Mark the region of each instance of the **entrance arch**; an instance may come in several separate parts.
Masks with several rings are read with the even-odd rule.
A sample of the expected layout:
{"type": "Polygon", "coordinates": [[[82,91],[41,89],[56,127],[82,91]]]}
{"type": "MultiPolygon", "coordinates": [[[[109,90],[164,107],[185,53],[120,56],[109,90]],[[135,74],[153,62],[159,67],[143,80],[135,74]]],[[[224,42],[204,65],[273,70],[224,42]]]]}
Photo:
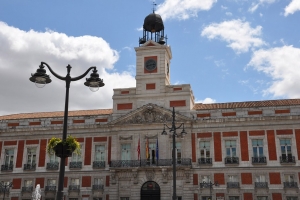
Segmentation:
{"type": "Polygon", "coordinates": [[[141,190],[141,200],[160,200],[160,189],[159,185],[155,182],[153,181],[150,181],[146,182],[142,185],[141,190]]]}

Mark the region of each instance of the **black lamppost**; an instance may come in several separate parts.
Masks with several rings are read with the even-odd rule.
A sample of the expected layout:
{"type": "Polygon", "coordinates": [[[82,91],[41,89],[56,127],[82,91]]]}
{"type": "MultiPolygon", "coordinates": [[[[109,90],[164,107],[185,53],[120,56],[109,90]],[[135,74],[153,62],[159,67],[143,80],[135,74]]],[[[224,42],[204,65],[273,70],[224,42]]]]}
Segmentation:
{"type": "Polygon", "coordinates": [[[182,128],[183,126],[182,131],[180,135],[182,137],[187,134],[185,131],[184,127],[184,123],[182,123],[177,127],[176,128],[175,121],[175,110],[173,106],[172,119],[172,125],[170,128],[168,125],[164,124],[164,128],[162,133],[160,134],[165,135],[169,134],[165,131],[165,127],[166,127],[170,130],[168,131],[171,132],[173,141],[172,158],[173,168],[173,195],[172,199],[175,200],[177,199],[176,192],[176,156],[175,152],[176,146],[175,139],[176,135],[177,137],[180,136],[176,134],[176,130],[182,128]]]}
{"type": "MultiPolygon", "coordinates": [[[[69,95],[69,90],[70,84],[72,81],[76,81],[81,79],[85,77],[88,73],[89,71],[93,69],[93,73],[90,76],[90,78],[87,78],[85,83],[84,84],[84,85],[89,87],[92,91],[97,91],[99,88],[104,86],[103,80],[99,78],[99,74],[97,72],[96,67],[90,67],[86,72],[81,75],[77,77],[73,78],[70,76],[70,72],[72,67],[69,65],[65,68],[67,68],[67,76],[63,77],[55,73],[47,63],[43,62],[41,62],[41,64],[37,70],[38,71],[30,76],[32,76],[29,80],[33,82],[38,86],[36,87],[44,87],[46,83],[47,84],[51,82],[50,76],[46,74],[46,70],[44,69],[44,65],[48,68],[51,73],[57,78],[66,82],[66,89],[65,104],[64,117],[63,130],[63,134],[62,141],[66,140],[67,134],[68,111],[69,95]]],[[[61,156],[60,167],[59,176],[58,187],[57,196],[56,200],[62,200],[63,198],[63,187],[64,183],[65,165],[65,160],[67,156],[61,156]]]]}
{"type": "Polygon", "coordinates": [[[212,192],[213,186],[219,186],[218,182],[217,181],[213,183],[211,181],[209,182],[202,181],[204,182],[200,183],[201,187],[204,188],[208,188],[209,186],[210,190],[210,199],[208,200],[212,200],[212,192]]]}
{"type": "Polygon", "coordinates": [[[5,200],[5,195],[6,191],[9,192],[9,188],[12,187],[13,182],[12,184],[12,182],[8,183],[0,182],[1,189],[2,187],[4,191],[3,198],[3,200],[5,200]]]}

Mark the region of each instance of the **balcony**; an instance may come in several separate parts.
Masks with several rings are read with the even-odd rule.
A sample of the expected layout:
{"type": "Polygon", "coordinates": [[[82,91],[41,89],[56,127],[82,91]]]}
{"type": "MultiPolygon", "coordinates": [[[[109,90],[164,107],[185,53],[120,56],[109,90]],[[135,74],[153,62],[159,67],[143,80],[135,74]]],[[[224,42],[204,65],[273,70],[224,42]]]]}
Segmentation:
{"type": "Polygon", "coordinates": [[[94,169],[105,168],[105,161],[94,161],[93,163],[93,167],[94,169]]]}
{"type": "Polygon", "coordinates": [[[294,164],[295,164],[295,156],[280,156],[280,163],[283,164],[287,163],[294,164]]]}
{"type": "Polygon", "coordinates": [[[45,192],[56,192],[56,186],[45,186],[45,192]]]}
{"type": "Polygon", "coordinates": [[[70,162],[69,164],[69,168],[72,169],[81,169],[82,167],[82,162],[70,162]]]}
{"type": "Polygon", "coordinates": [[[69,185],[69,191],[73,191],[78,192],[80,191],[80,185],[69,185]]]}
{"type": "Polygon", "coordinates": [[[58,170],[59,168],[59,162],[49,162],[51,163],[47,163],[46,169],[49,170],[58,170]]]}
{"type": "Polygon", "coordinates": [[[25,186],[27,187],[22,187],[22,192],[30,192],[30,194],[33,190],[33,186],[25,186]]]}
{"type": "Polygon", "coordinates": [[[198,164],[201,165],[211,165],[212,163],[212,158],[199,158],[198,160],[198,164]]]}
{"type": "MultiPolygon", "coordinates": [[[[115,160],[111,161],[110,166],[110,167],[114,168],[119,167],[147,167],[166,166],[172,166],[172,159],[167,159],[151,160],[143,159],[141,160],[115,160]]],[[[189,158],[182,158],[176,160],[176,165],[179,166],[191,166],[191,159],[189,158]]]]}
{"type": "Polygon", "coordinates": [[[240,182],[227,182],[227,188],[240,188],[239,183],[240,182]]]}
{"type": "Polygon", "coordinates": [[[6,187],[8,188],[0,188],[0,193],[4,193],[5,191],[6,194],[9,193],[10,188],[6,187]]]}
{"type": "Polygon", "coordinates": [[[268,183],[266,182],[255,182],[255,188],[268,188],[268,183]]]}
{"type": "Polygon", "coordinates": [[[225,164],[239,164],[239,158],[237,157],[226,157],[225,160],[225,164]]]}
{"type": "Polygon", "coordinates": [[[264,157],[252,157],[252,164],[266,164],[267,163],[266,158],[267,157],[262,156],[264,157]]]}
{"type": "Polygon", "coordinates": [[[104,185],[93,185],[92,188],[93,191],[100,191],[98,190],[102,191],[104,189],[104,185]]]}
{"type": "Polygon", "coordinates": [[[24,164],[24,170],[28,171],[32,171],[36,170],[36,164],[34,163],[30,163],[32,164],[24,164]]]}
{"type": "Polygon", "coordinates": [[[4,164],[6,165],[1,165],[1,171],[4,172],[9,172],[13,171],[13,164],[4,164]]]}
{"type": "Polygon", "coordinates": [[[213,186],[208,183],[200,183],[200,188],[209,188],[213,186]]]}
{"type": "Polygon", "coordinates": [[[284,186],[284,188],[298,188],[297,182],[283,182],[284,186]]]}

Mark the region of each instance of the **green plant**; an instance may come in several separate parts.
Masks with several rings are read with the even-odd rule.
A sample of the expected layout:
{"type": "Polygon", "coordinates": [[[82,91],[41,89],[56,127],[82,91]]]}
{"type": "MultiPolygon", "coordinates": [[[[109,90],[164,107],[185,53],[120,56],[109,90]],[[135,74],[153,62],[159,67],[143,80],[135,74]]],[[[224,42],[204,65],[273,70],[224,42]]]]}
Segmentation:
{"type": "Polygon", "coordinates": [[[60,138],[52,137],[48,143],[46,149],[47,153],[50,155],[54,153],[54,149],[57,144],[61,143],[65,146],[68,146],[69,150],[70,150],[75,153],[79,155],[81,154],[81,149],[80,144],[76,139],[76,138],[70,135],[65,139],[67,140],[63,141],[60,138]]]}

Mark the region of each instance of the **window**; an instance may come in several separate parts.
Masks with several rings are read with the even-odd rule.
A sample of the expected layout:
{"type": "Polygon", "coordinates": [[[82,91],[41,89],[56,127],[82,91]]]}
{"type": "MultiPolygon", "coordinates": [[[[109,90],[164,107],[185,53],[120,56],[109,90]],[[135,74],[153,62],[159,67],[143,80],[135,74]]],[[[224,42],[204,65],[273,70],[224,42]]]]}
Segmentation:
{"type": "Polygon", "coordinates": [[[292,175],[284,175],[285,182],[294,182],[294,176],[292,175]]]}
{"type": "Polygon", "coordinates": [[[264,156],[263,151],[263,140],[261,139],[253,139],[252,141],[253,153],[253,157],[262,157],[264,156]]]}
{"type": "MultiPolygon", "coordinates": [[[[176,149],[175,156],[177,160],[177,162],[181,162],[182,154],[181,146],[181,142],[176,142],[176,149]]],[[[173,154],[172,155],[173,157],[173,154]]]]}
{"type": "Polygon", "coordinates": [[[102,200],[102,198],[93,198],[93,200],[102,200]]]}
{"type": "Polygon", "coordinates": [[[209,175],[203,175],[202,177],[201,175],[201,179],[200,186],[202,188],[209,188],[209,185],[206,184],[211,182],[210,177],[209,175]]]}
{"type": "Polygon", "coordinates": [[[259,175],[255,176],[255,182],[266,182],[266,180],[265,175],[259,175]]]}
{"type": "Polygon", "coordinates": [[[49,162],[52,163],[57,163],[58,162],[58,158],[55,154],[55,152],[51,152],[51,154],[49,154],[49,162]]]}
{"type": "MultiPolygon", "coordinates": [[[[81,152],[80,154],[76,154],[74,151],[72,154],[71,162],[82,162],[81,152]]],[[[82,150],[82,145],[80,145],[81,147],[82,150]]]]}
{"type": "Polygon", "coordinates": [[[4,165],[8,166],[13,165],[14,153],[14,149],[5,149],[5,161],[4,165]]]}
{"type": "Polygon", "coordinates": [[[131,160],[131,144],[122,144],[121,147],[122,148],[121,151],[121,160],[131,160]]]}
{"type": "Polygon", "coordinates": [[[228,157],[236,157],[236,141],[234,140],[227,140],[229,141],[225,141],[226,155],[228,157]]]}
{"type": "Polygon", "coordinates": [[[79,185],[79,178],[71,178],[71,185],[79,185]]]}
{"type": "Polygon", "coordinates": [[[129,197],[120,197],[120,200],[129,200],[129,197]]]}
{"type": "Polygon", "coordinates": [[[237,176],[235,175],[229,175],[228,178],[228,182],[238,182],[237,176]]]}
{"type": "Polygon", "coordinates": [[[200,157],[203,158],[210,158],[210,141],[200,141],[200,157]]]}
{"type": "Polygon", "coordinates": [[[211,196],[203,196],[201,200],[212,200],[211,196]]]}
{"type": "Polygon", "coordinates": [[[33,166],[37,165],[36,164],[36,148],[28,148],[27,151],[27,164],[33,166]]]}
{"type": "Polygon", "coordinates": [[[292,159],[291,145],[291,140],[289,139],[282,139],[280,140],[281,152],[282,160],[285,160],[290,161],[288,160],[292,159]]]}
{"type": "Polygon", "coordinates": [[[96,145],[95,148],[95,161],[105,161],[105,146],[103,145],[96,145]]]}
{"type": "Polygon", "coordinates": [[[103,185],[103,179],[101,178],[94,178],[94,185],[103,185]]]}
{"type": "Polygon", "coordinates": [[[33,181],[31,180],[25,180],[24,182],[24,186],[27,187],[33,186],[33,181]]]}
{"type": "Polygon", "coordinates": [[[237,196],[229,196],[229,200],[239,200],[239,197],[237,196]]]}
{"type": "Polygon", "coordinates": [[[156,143],[149,143],[149,150],[151,162],[154,164],[156,159],[156,143]]]}
{"type": "Polygon", "coordinates": [[[258,195],[257,200],[268,200],[268,197],[266,196],[259,196],[258,195]]]}
{"type": "Polygon", "coordinates": [[[285,198],[288,200],[298,200],[298,197],[294,196],[289,196],[285,198]]]}
{"type": "Polygon", "coordinates": [[[56,186],[56,179],[48,179],[47,181],[47,185],[50,186],[56,186]]]}

